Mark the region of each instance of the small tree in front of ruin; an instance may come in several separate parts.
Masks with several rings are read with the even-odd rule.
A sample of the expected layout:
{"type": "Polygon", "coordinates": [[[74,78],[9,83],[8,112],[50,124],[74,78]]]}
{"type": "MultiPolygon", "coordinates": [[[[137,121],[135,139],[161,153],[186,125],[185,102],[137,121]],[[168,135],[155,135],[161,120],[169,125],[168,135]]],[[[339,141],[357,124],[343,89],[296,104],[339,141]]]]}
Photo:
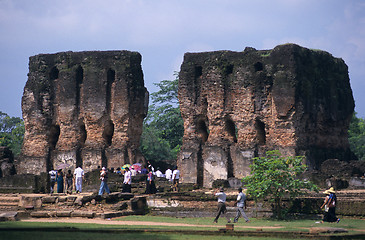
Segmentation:
{"type": "Polygon", "coordinates": [[[265,157],[257,157],[253,158],[253,162],[250,166],[251,170],[251,175],[247,176],[242,179],[247,189],[247,193],[257,202],[259,200],[264,200],[266,199],[272,202],[273,210],[273,217],[281,219],[285,217],[287,213],[287,209],[283,208],[282,203],[282,199],[287,198],[292,199],[305,193],[305,190],[318,191],[318,187],[309,181],[306,181],[299,178],[299,175],[306,171],[307,167],[303,162],[304,156],[291,156],[285,157],[281,156],[280,152],[276,150],[273,151],[268,151],[265,157]]]}

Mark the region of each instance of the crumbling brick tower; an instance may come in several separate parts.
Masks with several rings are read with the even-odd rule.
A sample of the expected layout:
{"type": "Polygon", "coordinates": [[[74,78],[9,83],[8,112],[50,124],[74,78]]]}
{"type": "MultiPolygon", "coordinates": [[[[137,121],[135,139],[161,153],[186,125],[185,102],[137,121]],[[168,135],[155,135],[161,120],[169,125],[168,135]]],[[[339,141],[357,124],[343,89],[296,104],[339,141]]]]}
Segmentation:
{"type": "Polygon", "coordinates": [[[223,51],[185,54],[179,77],[179,98],[181,111],[184,122],[184,133],[182,149],[178,161],[178,165],[181,171],[182,181],[188,183],[196,183],[210,187],[214,179],[240,178],[250,173],[249,165],[252,157],[263,156],[267,150],[277,149],[286,155],[304,155],[310,168],[317,169],[324,160],[331,158],[348,160],[352,157],[347,138],[347,132],[354,108],[354,102],[348,76],[348,68],[342,59],[335,58],[327,52],[310,50],[293,44],[279,45],[271,50],[258,51],[252,48],[247,48],[242,52],[223,51]]]}
{"type": "Polygon", "coordinates": [[[54,54],[42,54],[30,57],[28,80],[25,87],[22,102],[22,108],[25,127],[25,133],[22,151],[22,161],[18,167],[21,173],[28,173],[39,174],[53,168],[63,163],[76,167],[80,163],[86,171],[95,169],[99,166],[117,167],[127,163],[142,162],[143,158],[138,150],[143,120],[146,115],[148,106],[148,93],[144,85],[143,75],[141,67],[141,56],[138,52],[120,51],[64,52],[54,54]]]}

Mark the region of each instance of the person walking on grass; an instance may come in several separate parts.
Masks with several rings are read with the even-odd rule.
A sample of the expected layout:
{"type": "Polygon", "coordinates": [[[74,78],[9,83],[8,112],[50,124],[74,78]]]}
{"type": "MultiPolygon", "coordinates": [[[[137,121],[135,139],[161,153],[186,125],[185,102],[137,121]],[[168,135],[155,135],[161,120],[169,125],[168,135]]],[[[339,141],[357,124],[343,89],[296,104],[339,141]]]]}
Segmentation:
{"type": "Polygon", "coordinates": [[[218,218],[219,218],[221,214],[226,218],[228,223],[232,222],[231,221],[231,220],[226,214],[227,211],[226,206],[226,195],[223,188],[218,189],[220,190],[217,189],[214,194],[218,197],[218,205],[217,214],[213,222],[216,223],[218,222],[218,218]]]}
{"type": "Polygon", "coordinates": [[[242,192],[242,188],[240,187],[238,190],[238,194],[237,199],[235,203],[236,205],[237,203],[237,211],[236,215],[234,219],[234,223],[238,222],[239,217],[242,215],[246,222],[250,222],[250,221],[244,211],[243,208],[247,209],[246,204],[246,195],[242,192]]]}
{"type": "Polygon", "coordinates": [[[337,222],[337,224],[340,220],[340,218],[337,218],[335,213],[336,207],[337,199],[334,188],[332,186],[331,188],[325,191],[324,193],[327,194],[327,195],[323,204],[321,207],[321,208],[325,207],[325,211],[326,213],[326,205],[328,210],[328,211],[324,216],[322,223],[325,221],[330,222],[337,222]]]}

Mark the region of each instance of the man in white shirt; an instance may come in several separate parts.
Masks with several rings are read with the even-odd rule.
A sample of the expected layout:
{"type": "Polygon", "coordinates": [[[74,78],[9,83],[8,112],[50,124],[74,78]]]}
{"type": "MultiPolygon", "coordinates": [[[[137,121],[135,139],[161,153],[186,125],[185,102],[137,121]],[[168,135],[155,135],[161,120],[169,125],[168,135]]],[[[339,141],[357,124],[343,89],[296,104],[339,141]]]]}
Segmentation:
{"type": "Polygon", "coordinates": [[[123,186],[122,192],[131,193],[131,180],[132,180],[131,176],[131,172],[127,166],[125,169],[124,177],[123,186]]]}
{"type": "Polygon", "coordinates": [[[234,222],[235,224],[238,220],[241,214],[243,218],[244,218],[246,222],[248,222],[250,221],[246,215],[243,209],[244,206],[246,210],[246,195],[242,192],[242,188],[240,187],[238,190],[239,194],[238,194],[236,203],[237,205],[237,211],[235,219],[234,217],[234,222]]]}
{"type": "Polygon", "coordinates": [[[226,214],[227,211],[225,201],[226,203],[226,195],[223,188],[220,188],[218,192],[218,188],[215,192],[215,196],[219,197],[218,198],[218,209],[216,217],[213,222],[216,223],[217,223],[218,219],[219,218],[221,214],[225,216],[227,220],[228,223],[232,222],[231,221],[226,214]]]}
{"type": "Polygon", "coordinates": [[[155,173],[156,177],[162,178],[165,177],[163,173],[161,172],[159,168],[157,168],[157,171],[155,173]]]}
{"type": "Polygon", "coordinates": [[[82,168],[80,167],[82,166],[78,166],[74,171],[75,181],[74,181],[75,183],[76,193],[81,193],[82,191],[82,180],[84,176],[84,172],[82,168]]]}
{"type": "Polygon", "coordinates": [[[165,173],[166,178],[170,183],[172,180],[172,170],[169,168],[168,168],[165,173]]]}
{"type": "Polygon", "coordinates": [[[173,187],[173,191],[177,191],[178,193],[179,189],[179,182],[180,170],[179,172],[178,167],[176,167],[172,174],[173,187]]]}

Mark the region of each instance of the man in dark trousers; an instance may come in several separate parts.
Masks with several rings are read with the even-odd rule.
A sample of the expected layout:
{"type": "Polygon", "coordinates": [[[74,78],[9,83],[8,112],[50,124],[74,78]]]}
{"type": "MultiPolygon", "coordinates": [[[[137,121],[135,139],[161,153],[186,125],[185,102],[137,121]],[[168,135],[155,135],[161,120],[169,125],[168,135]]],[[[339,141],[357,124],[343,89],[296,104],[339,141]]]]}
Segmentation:
{"type": "Polygon", "coordinates": [[[228,223],[232,222],[231,221],[226,214],[227,211],[225,201],[226,203],[226,195],[223,188],[220,188],[218,192],[218,188],[215,192],[215,196],[219,197],[218,198],[218,209],[216,217],[214,220],[214,223],[217,223],[218,219],[222,213],[226,218],[228,223]]]}

